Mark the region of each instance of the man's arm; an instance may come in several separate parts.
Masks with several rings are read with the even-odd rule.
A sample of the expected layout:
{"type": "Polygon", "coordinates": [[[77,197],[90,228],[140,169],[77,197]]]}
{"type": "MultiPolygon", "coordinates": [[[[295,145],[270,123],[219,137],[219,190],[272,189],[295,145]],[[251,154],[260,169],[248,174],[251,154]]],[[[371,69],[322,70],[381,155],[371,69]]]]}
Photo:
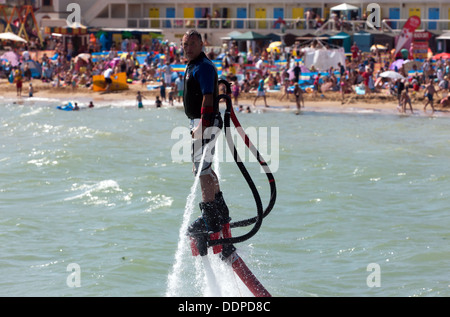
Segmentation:
{"type": "Polygon", "coordinates": [[[213,94],[205,94],[203,97],[201,112],[201,119],[199,125],[193,130],[192,137],[195,139],[201,139],[202,135],[206,128],[207,128],[213,125],[214,118],[215,114],[214,115],[213,98],[213,94]]]}

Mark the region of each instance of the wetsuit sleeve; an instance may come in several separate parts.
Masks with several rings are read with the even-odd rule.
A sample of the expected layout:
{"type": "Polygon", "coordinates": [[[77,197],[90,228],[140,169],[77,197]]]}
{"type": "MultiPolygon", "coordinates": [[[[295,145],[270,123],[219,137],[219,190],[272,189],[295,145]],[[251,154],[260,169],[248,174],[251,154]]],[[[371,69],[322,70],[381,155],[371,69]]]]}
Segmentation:
{"type": "MultiPolygon", "coordinates": [[[[210,95],[214,94],[215,88],[214,86],[216,82],[216,72],[215,68],[212,64],[206,63],[201,63],[196,71],[194,76],[198,82],[203,96],[210,95]]],[[[211,98],[211,105],[206,106],[206,108],[204,104],[201,109],[201,122],[204,127],[208,127],[212,125],[215,116],[214,114],[213,101],[211,98]]]]}
{"type": "Polygon", "coordinates": [[[203,95],[208,94],[213,94],[214,92],[214,86],[216,81],[215,79],[216,73],[213,65],[212,65],[208,63],[202,63],[196,73],[195,76],[200,85],[201,90],[203,95]]]}

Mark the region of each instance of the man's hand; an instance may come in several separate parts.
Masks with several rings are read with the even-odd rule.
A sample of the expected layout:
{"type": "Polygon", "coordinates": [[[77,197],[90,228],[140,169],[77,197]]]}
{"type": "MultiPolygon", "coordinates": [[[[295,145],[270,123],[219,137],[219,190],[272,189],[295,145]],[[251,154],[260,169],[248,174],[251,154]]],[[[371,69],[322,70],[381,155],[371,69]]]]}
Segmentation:
{"type": "Polygon", "coordinates": [[[204,128],[201,123],[198,126],[193,129],[191,135],[193,139],[202,139],[204,130],[204,128]]]}

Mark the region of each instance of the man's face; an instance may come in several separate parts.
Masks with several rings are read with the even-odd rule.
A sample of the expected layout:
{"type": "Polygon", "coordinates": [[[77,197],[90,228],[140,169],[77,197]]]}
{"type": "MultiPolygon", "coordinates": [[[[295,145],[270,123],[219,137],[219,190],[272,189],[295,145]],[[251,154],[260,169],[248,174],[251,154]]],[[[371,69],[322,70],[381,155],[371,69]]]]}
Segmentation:
{"type": "Polygon", "coordinates": [[[198,57],[201,52],[203,47],[203,43],[195,36],[190,36],[184,35],[182,41],[182,46],[184,50],[185,57],[190,61],[191,61],[198,57]]]}

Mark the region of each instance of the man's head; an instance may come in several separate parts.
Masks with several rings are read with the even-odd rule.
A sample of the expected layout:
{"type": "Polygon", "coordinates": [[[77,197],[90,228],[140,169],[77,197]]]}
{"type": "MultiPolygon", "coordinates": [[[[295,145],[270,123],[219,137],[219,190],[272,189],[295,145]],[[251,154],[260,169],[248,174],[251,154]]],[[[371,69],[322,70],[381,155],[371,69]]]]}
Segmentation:
{"type": "Polygon", "coordinates": [[[188,61],[191,61],[198,57],[201,52],[202,52],[203,46],[201,35],[198,31],[194,30],[188,30],[184,35],[182,39],[182,43],[181,44],[184,50],[184,54],[188,61]]]}

